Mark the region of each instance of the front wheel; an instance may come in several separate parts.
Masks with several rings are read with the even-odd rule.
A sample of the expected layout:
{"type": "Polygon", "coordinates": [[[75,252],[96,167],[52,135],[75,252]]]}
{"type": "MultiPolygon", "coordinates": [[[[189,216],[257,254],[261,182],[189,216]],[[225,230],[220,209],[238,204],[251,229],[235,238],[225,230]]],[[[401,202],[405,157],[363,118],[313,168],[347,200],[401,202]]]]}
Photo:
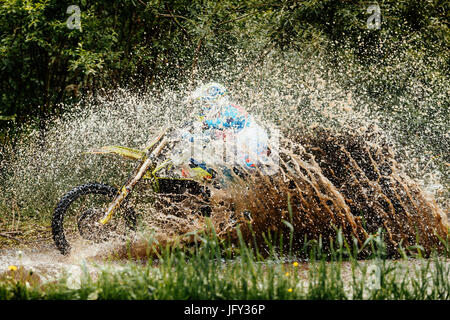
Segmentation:
{"type": "Polygon", "coordinates": [[[117,193],[117,189],[109,185],[98,183],[90,183],[84,185],[78,186],[71,190],[62,197],[55,209],[52,220],[52,233],[54,242],[59,251],[63,254],[68,254],[71,247],[69,243],[80,239],[97,242],[103,241],[108,239],[114,234],[123,234],[123,230],[136,228],[136,217],[134,209],[123,204],[120,209],[120,214],[116,214],[113,220],[109,221],[108,225],[101,225],[98,222],[104,212],[117,193]]]}

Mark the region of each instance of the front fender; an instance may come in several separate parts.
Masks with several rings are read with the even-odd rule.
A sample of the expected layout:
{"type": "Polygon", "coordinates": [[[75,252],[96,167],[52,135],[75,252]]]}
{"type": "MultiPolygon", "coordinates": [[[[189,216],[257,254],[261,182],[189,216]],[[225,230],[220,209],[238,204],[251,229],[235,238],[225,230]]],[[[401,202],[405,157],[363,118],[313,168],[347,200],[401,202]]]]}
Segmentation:
{"type": "Polygon", "coordinates": [[[137,160],[145,158],[146,152],[142,150],[130,148],[129,147],[117,146],[104,146],[100,148],[88,151],[85,153],[94,154],[116,154],[128,159],[129,159],[137,160]]]}

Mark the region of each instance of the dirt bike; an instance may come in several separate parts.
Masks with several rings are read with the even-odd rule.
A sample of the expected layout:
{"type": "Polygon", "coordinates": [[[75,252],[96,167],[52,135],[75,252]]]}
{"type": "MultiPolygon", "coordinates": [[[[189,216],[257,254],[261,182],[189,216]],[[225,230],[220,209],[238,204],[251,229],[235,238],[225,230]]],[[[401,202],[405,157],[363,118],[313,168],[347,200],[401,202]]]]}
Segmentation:
{"type": "MultiPolygon", "coordinates": [[[[129,177],[119,189],[103,183],[89,183],[78,186],[69,191],[61,198],[56,207],[52,219],[52,234],[55,245],[62,254],[69,254],[71,247],[68,238],[75,241],[80,235],[82,239],[98,242],[106,240],[114,233],[121,234],[124,230],[136,230],[136,211],[128,204],[128,199],[133,190],[141,180],[147,180],[150,190],[156,194],[181,195],[186,193],[200,197],[207,202],[211,192],[206,186],[194,179],[169,176],[160,176],[160,172],[167,172],[167,167],[171,166],[171,159],[164,160],[163,152],[174,141],[168,137],[174,132],[170,128],[162,131],[149,146],[142,150],[119,146],[107,146],[88,152],[94,154],[113,154],[137,161],[137,165],[129,177]]],[[[207,204],[200,209],[202,215],[209,215],[211,210],[207,204]]]]}

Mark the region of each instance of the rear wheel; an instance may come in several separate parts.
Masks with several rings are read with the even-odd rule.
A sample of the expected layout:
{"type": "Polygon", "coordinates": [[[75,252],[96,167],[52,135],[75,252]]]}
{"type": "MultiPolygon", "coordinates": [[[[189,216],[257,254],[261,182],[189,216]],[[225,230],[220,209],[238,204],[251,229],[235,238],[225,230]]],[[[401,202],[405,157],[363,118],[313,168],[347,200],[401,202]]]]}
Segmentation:
{"type": "Polygon", "coordinates": [[[62,254],[69,254],[71,247],[70,242],[74,242],[79,240],[86,241],[101,242],[109,239],[115,235],[124,235],[126,230],[132,229],[136,229],[136,217],[134,209],[123,204],[117,213],[113,216],[113,220],[109,221],[107,225],[102,225],[98,222],[101,217],[112,200],[117,193],[117,189],[109,185],[98,183],[90,183],[73,188],[63,196],[55,209],[52,221],[52,232],[55,245],[62,254]]]}

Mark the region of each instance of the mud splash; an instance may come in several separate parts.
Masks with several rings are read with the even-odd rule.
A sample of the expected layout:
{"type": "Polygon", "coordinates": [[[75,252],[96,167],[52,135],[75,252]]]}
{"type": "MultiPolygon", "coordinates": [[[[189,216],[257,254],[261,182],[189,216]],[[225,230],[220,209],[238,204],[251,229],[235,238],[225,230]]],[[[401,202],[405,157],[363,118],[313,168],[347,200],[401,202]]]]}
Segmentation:
{"type": "MultiPolygon", "coordinates": [[[[387,253],[391,257],[400,257],[400,247],[407,253],[417,253],[416,244],[421,245],[424,255],[429,255],[434,250],[445,250],[442,240],[446,239],[449,227],[446,213],[437,203],[433,196],[420,188],[416,182],[405,174],[401,166],[395,159],[395,153],[381,134],[370,127],[366,131],[336,130],[320,128],[311,129],[307,134],[290,133],[282,139],[280,151],[280,172],[270,176],[258,173],[242,178],[235,174],[232,183],[224,189],[212,189],[211,217],[215,231],[219,237],[237,240],[236,225],[239,224],[244,238],[250,245],[256,242],[261,249],[267,249],[265,237],[270,233],[289,239],[291,232],[288,222],[293,228],[293,249],[301,249],[306,240],[321,240],[325,251],[329,249],[331,241],[335,242],[339,228],[349,245],[356,239],[360,248],[369,237],[383,229],[387,253]]],[[[180,236],[186,233],[208,229],[198,209],[202,203],[187,199],[177,205],[172,203],[169,210],[161,207],[151,224],[169,238],[180,236]]],[[[146,250],[142,242],[134,245],[133,252],[138,255],[146,250]]],[[[188,243],[192,238],[184,237],[184,244],[188,243]]],[[[364,258],[369,253],[362,251],[360,257],[364,258]]]]}
{"type": "MultiPolygon", "coordinates": [[[[305,235],[310,239],[317,238],[320,233],[325,242],[336,235],[335,227],[342,229],[347,239],[354,236],[361,243],[381,226],[386,230],[386,239],[390,253],[394,255],[400,244],[404,247],[411,245],[418,239],[427,252],[439,244],[438,236],[446,238],[448,196],[444,195],[438,205],[434,199],[445,182],[445,177],[440,174],[436,157],[422,152],[424,142],[404,146],[396,140],[396,135],[404,134],[403,129],[376,111],[377,107],[364,92],[365,88],[343,89],[329,76],[333,72],[319,59],[306,58],[298,54],[284,51],[282,55],[269,54],[263,67],[254,68],[246,78],[233,86],[233,98],[264,123],[272,123],[284,129],[280,153],[282,157],[282,169],[279,174],[271,177],[256,176],[245,181],[237,177],[233,186],[226,190],[213,190],[213,210],[212,219],[217,232],[221,237],[234,230],[235,222],[240,222],[245,238],[254,240],[249,229],[245,229],[249,222],[259,241],[263,243],[261,234],[268,231],[288,234],[289,230],[283,220],[293,224],[295,231],[295,243],[300,246],[305,235]],[[247,211],[251,213],[250,219],[243,214],[247,211]],[[401,153],[401,162],[394,152],[401,153]],[[430,186],[439,186],[429,193],[430,186]],[[383,129],[376,129],[383,122],[383,129]],[[372,129],[364,129],[373,124],[372,129]]],[[[181,103],[188,89],[195,84],[190,83],[140,94],[122,90],[96,98],[86,98],[77,105],[67,106],[72,112],[54,121],[46,133],[43,142],[38,132],[32,130],[17,143],[4,167],[7,174],[2,175],[0,206],[6,220],[19,221],[22,215],[48,221],[59,198],[76,185],[93,181],[119,186],[131,171],[133,164],[120,159],[87,156],[84,151],[104,145],[124,145],[138,148],[144,146],[159,126],[178,123],[194,116],[194,112],[181,103]]],[[[181,235],[205,228],[205,218],[198,214],[196,199],[191,199],[171,205],[169,210],[152,207],[142,185],[132,200],[136,209],[145,219],[142,229],[154,230],[154,234],[146,231],[134,244],[137,252],[145,253],[148,239],[154,237],[162,242],[178,241],[181,235]]],[[[416,91],[427,90],[434,93],[421,102],[421,108],[438,105],[442,83],[430,89],[411,77],[411,85],[405,95],[391,102],[409,119],[410,100],[417,101],[416,91]]],[[[227,85],[234,82],[226,74],[239,74],[240,69],[222,72],[223,66],[216,66],[215,79],[227,85]]],[[[445,128],[445,119],[436,118],[423,125],[438,128],[437,137],[445,128]]],[[[198,82],[212,80],[208,69],[199,75],[198,82]]]]}
{"type": "Polygon", "coordinates": [[[232,194],[236,203],[250,203],[249,207],[242,207],[252,213],[252,221],[249,228],[243,227],[244,234],[250,240],[253,232],[258,236],[266,230],[284,234],[285,239],[289,239],[289,229],[283,224],[282,220],[290,222],[294,228],[294,246],[302,247],[305,238],[318,240],[320,235],[325,249],[329,248],[331,238],[336,242],[337,229],[341,229],[349,244],[356,238],[360,248],[371,233],[375,234],[384,228],[387,253],[391,256],[398,256],[400,247],[409,248],[418,243],[424,248],[425,254],[429,254],[433,249],[443,250],[444,246],[441,240],[446,239],[448,232],[448,225],[446,213],[439,207],[434,198],[422,190],[419,185],[404,173],[395,159],[393,150],[378,140],[373,129],[361,132],[327,130],[317,128],[307,135],[292,134],[290,140],[284,140],[282,170],[278,176],[269,179],[260,176],[253,182],[245,184],[245,189],[240,188],[232,194]]]}

